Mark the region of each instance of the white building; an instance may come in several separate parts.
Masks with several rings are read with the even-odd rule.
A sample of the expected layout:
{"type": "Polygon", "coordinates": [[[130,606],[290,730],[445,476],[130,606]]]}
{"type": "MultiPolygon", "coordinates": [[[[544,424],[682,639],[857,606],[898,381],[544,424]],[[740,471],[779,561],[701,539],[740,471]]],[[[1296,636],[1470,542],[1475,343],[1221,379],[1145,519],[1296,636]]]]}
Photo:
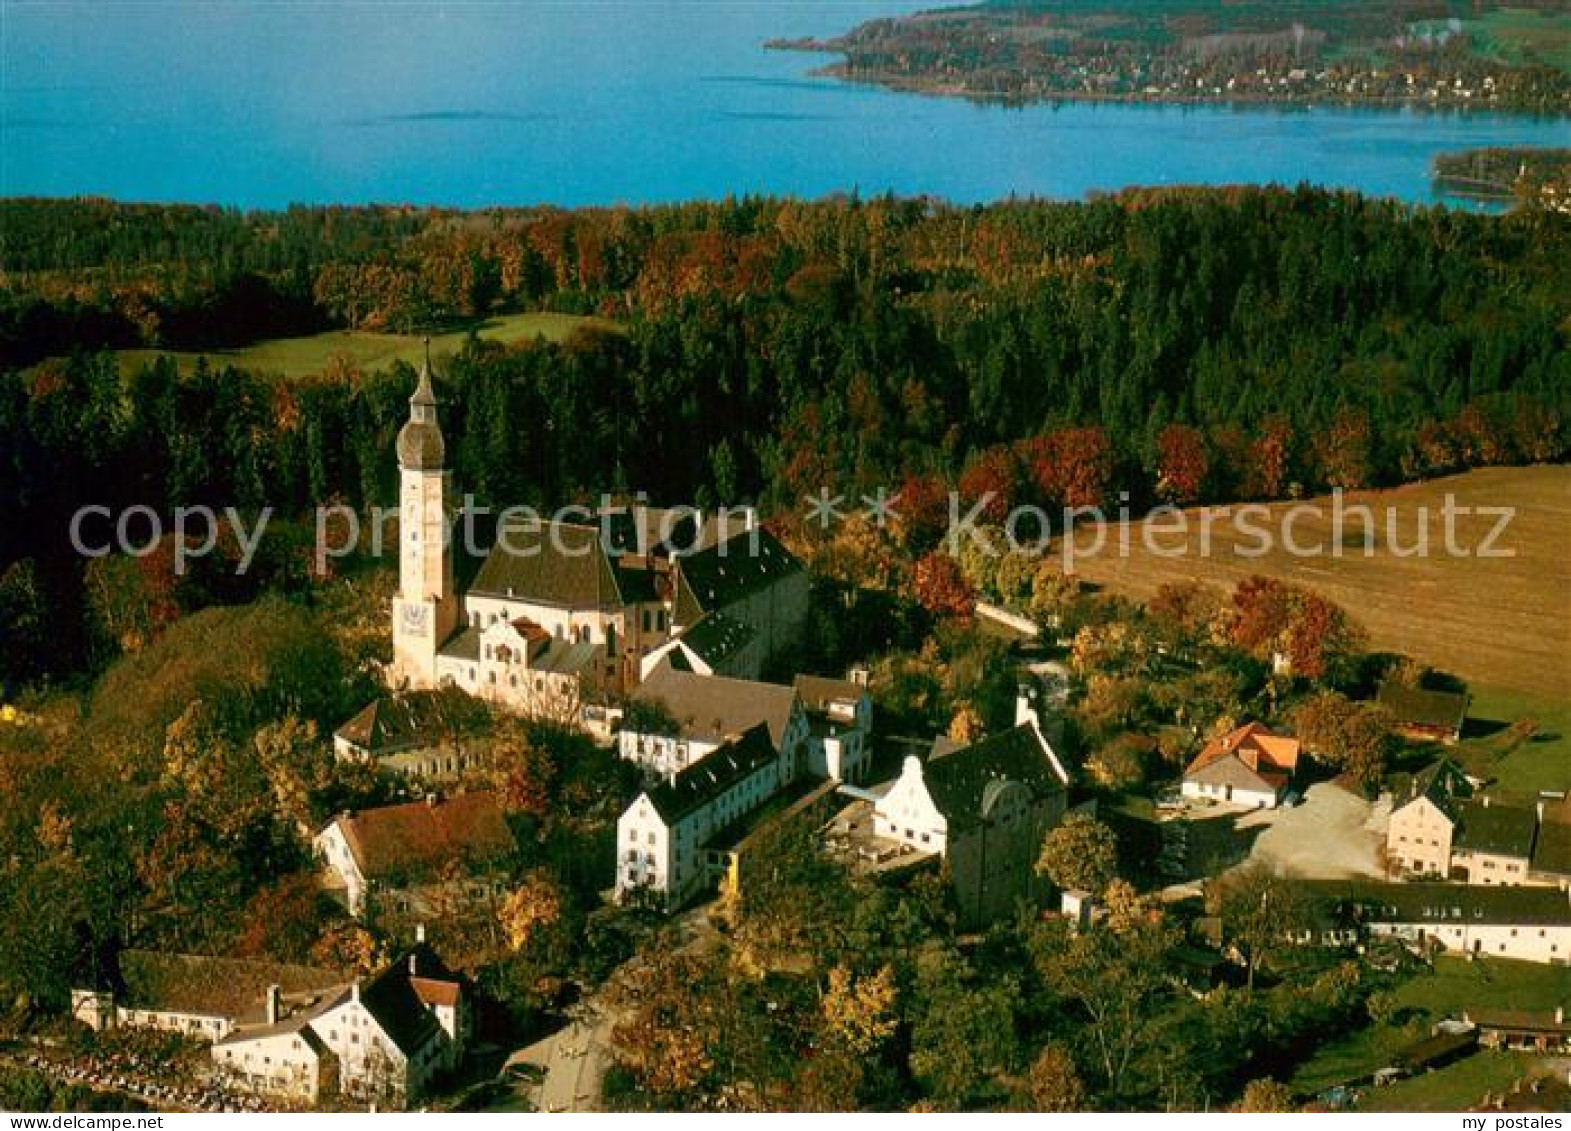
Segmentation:
{"type": "Polygon", "coordinates": [[[872,753],[873,703],[865,685],[848,681],[798,674],[794,686],[808,723],[809,730],[807,772],[817,777],[856,784],[864,783],[870,770],[872,753]]]}
{"type": "Polygon", "coordinates": [[[758,723],[767,725],[771,742],[789,766],[787,780],[794,779],[805,758],[810,739],[808,719],[793,687],[689,672],[665,665],[652,672],[639,688],[625,714],[618,737],[619,756],[640,765],[653,776],[669,777],[688,767],[758,723]]]}
{"type": "Polygon", "coordinates": [[[241,1026],[213,1045],[214,1064],[236,1082],[258,1092],[312,1103],[333,1093],[398,1107],[423,1095],[434,1079],[457,1068],[470,1037],[472,1022],[461,982],[422,942],[367,982],[356,981],[319,994],[293,1008],[275,991],[269,991],[260,1023],[241,1026]]]}
{"type": "Polygon", "coordinates": [[[1571,892],[1545,887],[1492,887],[1432,882],[1402,883],[1300,881],[1305,893],[1320,906],[1328,908],[1344,929],[1337,936],[1391,936],[1417,948],[1437,948],[1454,954],[1499,957],[1549,964],[1567,964],[1571,959],[1571,892]]]}
{"type": "Polygon", "coordinates": [[[1295,739],[1278,735],[1259,723],[1249,723],[1211,740],[1185,770],[1180,791],[1184,797],[1203,798],[1255,808],[1275,808],[1287,793],[1297,766],[1301,744],[1295,739]]]}
{"type": "Polygon", "coordinates": [[[327,825],[313,840],[314,853],[324,868],[329,888],[342,891],[348,911],[359,918],[375,911],[391,912],[417,919],[430,915],[439,896],[441,903],[484,901],[502,894],[518,847],[494,793],[481,791],[443,798],[433,794],[423,801],[342,814],[327,825]]]}
{"type": "Polygon", "coordinates": [[[1036,899],[1041,885],[1034,868],[1044,835],[1061,820],[1068,807],[1069,774],[1025,704],[1021,707],[1022,720],[1013,728],[959,749],[941,739],[925,760],[914,755],[906,757],[901,774],[873,804],[873,832],[875,837],[946,859],[962,917],[969,923],[984,923],[1012,910],[1018,901],[1036,899]]]}
{"type": "Polygon", "coordinates": [[[376,699],[334,732],[334,753],[340,760],[370,763],[399,775],[431,779],[456,779],[482,763],[490,720],[484,707],[454,689],[420,690],[376,699]]]}
{"type": "Polygon", "coordinates": [[[619,899],[638,892],[668,907],[680,906],[706,883],[715,881],[725,865],[724,851],[715,842],[726,831],[773,797],[791,779],[766,725],[762,721],[671,776],[643,790],[618,821],[616,889],[619,899]]]}
{"type": "Polygon", "coordinates": [[[265,961],[129,949],[121,951],[98,987],[72,990],[72,1016],[97,1031],[115,1028],[142,1028],[177,1033],[196,1039],[217,1040],[241,1024],[258,1021],[268,987],[286,996],[307,995],[340,985],[346,980],[340,971],[265,961]]]}

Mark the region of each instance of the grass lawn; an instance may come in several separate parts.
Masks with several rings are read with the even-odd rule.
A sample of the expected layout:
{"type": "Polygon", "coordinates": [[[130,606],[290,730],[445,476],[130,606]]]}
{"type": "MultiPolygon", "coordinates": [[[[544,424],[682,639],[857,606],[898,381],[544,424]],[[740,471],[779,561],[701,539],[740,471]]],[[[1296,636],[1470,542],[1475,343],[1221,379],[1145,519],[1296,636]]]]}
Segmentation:
{"type": "Polygon", "coordinates": [[[1467,21],[1468,30],[1475,36],[1483,53],[1519,65],[1532,58],[1571,73],[1571,14],[1546,12],[1523,8],[1502,8],[1488,13],[1479,20],[1467,21]]]}
{"type": "MultiPolygon", "coordinates": [[[[1476,961],[1441,957],[1432,970],[1419,970],[1392,990],[1396,1005],[1393,1015],[1381,1024],[1372,1024],[1322,1048],[1296,1072],[1291,1084],[1301,1092],[1316,1092],[1347,1079],[1367,1075],[1388,1063],[1398,1049],[1430,1034],[1431,1025],[1447,1016],[1457,1017],[1469,1006],[1540,1009],[1559,1003],[1571,1004],[1571,968],[1498,959],[1476,961]]],[[[1456,1110],[1479,1099],[1486,1090],[1499,1090],[1525,1073],[1534,1061],[1530,1056],[1482,1052],[1445,1068],[1380,1089],[1365,1089],[1364,1110],[1456,1110]]]]}
{"type": "Polygon", "coordinates": [[[1486,1050],[1440,1069],[1398,1081],[1388,1086],[1366,1089],[1356,1110],[1367,1112],[1452,1112],[1464,1110],[1477,1103],[1486,1092],[1503,1092],[1525,1074],[1531,1058],[1505,1052],[1486,1050]]]}
{"type": "Polygon", "coordinates": [[[1460,764],[1471,773],[1495,780],[1494,790],[1532,796],[1543,790],[1571,790],[1571,703],[1487,686],[1472,687],[1468,726],[1454,752],[1460,764]],[[1531,717],[1539,724],[1538,734],[1501,755],[1504,730],[1518,720],[1531,717]]]}
{"type": "MultiPolygon", "coordinates": [[[[365,371],[379,370],[399,360],[418,366],[423,354],[422,336],[334,331],[307,337],[269,340],[232,350],[214,350],[205,354],[213,364],[232,364],[239,367],[297,377],[320,373],[335,356],[347,357],[365,371]]],[[[502,315],[485,321],[474,328],[479,337],[513,344],[538,337],[559,342],[584,325],[612,329],[615,324],[603,319],[548,312],[502,315]]],[[[189,372],[203,354],[143,349],[118,351],[123,369],[165,355],[176,357],[182,372],[189,372]]],[[[458,352],[468,335],[467,329],[432,336],[433,353],[458,352]]]]}

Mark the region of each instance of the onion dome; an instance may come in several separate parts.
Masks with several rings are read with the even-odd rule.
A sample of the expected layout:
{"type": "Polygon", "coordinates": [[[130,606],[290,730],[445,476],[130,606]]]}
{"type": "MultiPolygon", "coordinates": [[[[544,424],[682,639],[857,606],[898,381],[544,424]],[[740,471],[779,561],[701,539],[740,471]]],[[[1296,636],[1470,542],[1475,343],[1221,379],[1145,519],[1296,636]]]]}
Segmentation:
{"type": "Polygon", "coordinates": [[[445,443],[436,418],[437,402],[431,384],[429,352],[429,338],[426,342],[426,358],[421,370],[416,390],[410,400],[410,418],[400,431],[397,441],[397,452],[400,466],[408,470],[438,471],[443,469],[445,461],[445,443]]]}

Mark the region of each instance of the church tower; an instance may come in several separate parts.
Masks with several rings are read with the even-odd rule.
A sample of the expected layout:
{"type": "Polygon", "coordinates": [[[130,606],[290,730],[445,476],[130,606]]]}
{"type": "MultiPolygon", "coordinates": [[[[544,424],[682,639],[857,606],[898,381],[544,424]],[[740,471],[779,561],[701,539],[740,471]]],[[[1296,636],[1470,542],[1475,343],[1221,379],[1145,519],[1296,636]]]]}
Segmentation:
{"type": "Polygon", "coordinates": [[[448,518],[449,473],[445,468],[445,444],[436,417],[437,402],[430,384],[429,340],[416,391],[410,400],[410,417],[398,436],[397,451],[400,468],[400,585],[393,604],[394,680],[414,688],[436,687],[436,653],[458,624],[460,602],[455,590],[453,558],[448,518]]]}

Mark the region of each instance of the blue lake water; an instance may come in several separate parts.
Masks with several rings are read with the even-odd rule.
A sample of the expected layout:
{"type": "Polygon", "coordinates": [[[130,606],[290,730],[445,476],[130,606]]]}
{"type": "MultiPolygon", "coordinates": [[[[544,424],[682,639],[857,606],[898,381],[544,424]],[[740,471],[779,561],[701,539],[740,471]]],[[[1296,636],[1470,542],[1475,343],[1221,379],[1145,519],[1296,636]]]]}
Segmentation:
{"type": "Polygon", "coordinates": [[[459,205],[642,203],[755,192],[817,196],[838,191],[928,193],[965,203],[1017,194],[1072,198],[1134,184],[1312,182],[1423,202],[1433,200],[1429,166],[1437,152],[1483,145],[1571,145],[1569,121],[1373,110],[1070,104],[1009,108],[890,92],[811,76],[826,56],[764,51],[768,37],[834,34],[870,17],[933,6],[934,0],[449,3],[18,3],[0,0],[0,194],[81,194],[254,206],[378,200],[459,205]]]}

